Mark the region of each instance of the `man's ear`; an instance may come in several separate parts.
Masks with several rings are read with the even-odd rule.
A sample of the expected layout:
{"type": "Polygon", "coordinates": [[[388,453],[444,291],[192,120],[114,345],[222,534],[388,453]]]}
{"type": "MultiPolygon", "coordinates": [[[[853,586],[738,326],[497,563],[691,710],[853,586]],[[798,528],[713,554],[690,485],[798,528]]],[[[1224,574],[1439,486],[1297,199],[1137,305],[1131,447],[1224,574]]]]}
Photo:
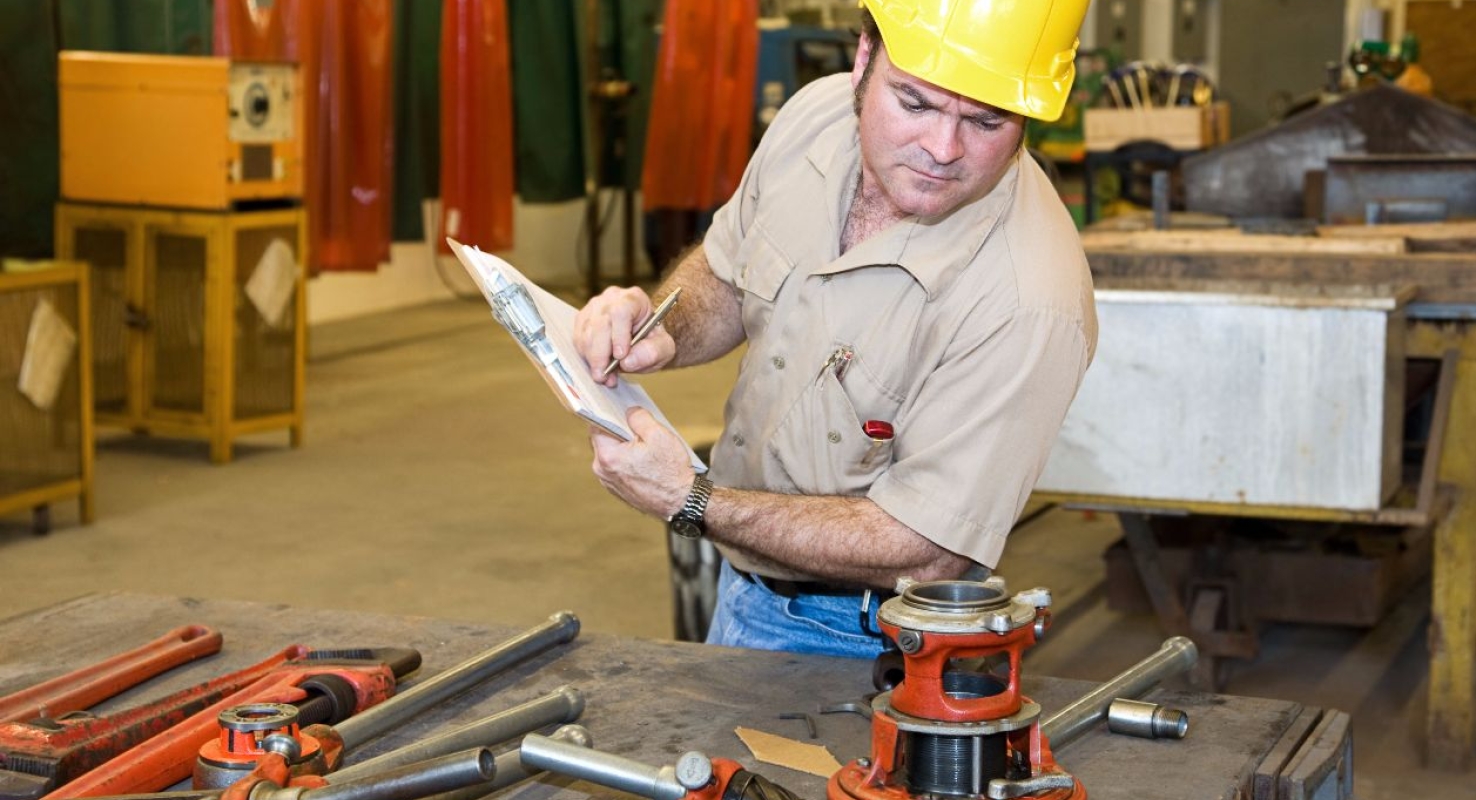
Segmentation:
{"type": "Polygon", "coordinates": [[[859,87],[866,68],[874,52],[873,44],[870,36],[863,33],[859,38],[851,78],[854,89],[859,87]]]}

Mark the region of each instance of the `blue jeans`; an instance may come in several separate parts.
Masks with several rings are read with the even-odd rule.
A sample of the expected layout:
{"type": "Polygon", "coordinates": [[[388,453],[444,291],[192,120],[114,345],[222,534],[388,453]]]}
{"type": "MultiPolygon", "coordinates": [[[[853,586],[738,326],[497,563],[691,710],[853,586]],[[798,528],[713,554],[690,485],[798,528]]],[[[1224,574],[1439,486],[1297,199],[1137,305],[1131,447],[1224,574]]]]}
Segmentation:
{"type": "Polygon", "coordinates": [[[792,598],[776,595],[767,588],[740,575],[725,560],[719,577],[716,606],[706,639],[708,644],[870,659],[881,653],[886,643],[876,624],[876,613],[881,599],[873,595],[867,610],[866,629],[862,629],[862,596],[803,595],[792,598]]]}

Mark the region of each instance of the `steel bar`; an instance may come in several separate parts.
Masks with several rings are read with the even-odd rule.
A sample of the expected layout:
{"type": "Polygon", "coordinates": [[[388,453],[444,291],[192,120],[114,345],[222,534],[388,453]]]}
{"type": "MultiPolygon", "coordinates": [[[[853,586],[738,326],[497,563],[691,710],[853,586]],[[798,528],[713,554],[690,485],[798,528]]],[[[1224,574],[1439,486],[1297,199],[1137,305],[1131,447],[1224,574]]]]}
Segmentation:
{"type": "Polygon", "coordinates": [[[678,781],[673,767],[654,767],[612,754],[582,748],[575,745],[531,733],[524,739],[520,748],[522,765],[527,768],[539,769],[588,781],[605,787],[627,792],[656,800],[681,800],[689,791],[678,781]]]}
{"type": "Polygon", "coordinates": [[[569,642],[577,636],[580,626],[577,617],[568,610],[551,615],[546,623],[526,631],[355,716],[336,725],[346,750],[351,750],[364,743],[400,726],[426,709],[454,696],[503,671],[556,645],[569,642]]]}
{"type": "Polygon", "coordinates": [[[1138,698],[1163,680],[1188,670],[1197,660],[1197,649],[1194,643],[1186,637],[1176,636],[1166,640],[1158,651],[1096,688],[1045,721],[1041,727],[1041,732],[1050,742],[1053,749],[1058,751],[1105,717],[1109,706],[1115,698],[1138,698]]]}
{"type": "Polygon", "coordinates": [[[548,695],[439,735],[338,770],[334,774],[335,782],[351,780],[393,768],[476,747],[489,747],[550,725],[576,721],[582,712],[585,703],[581,692],[570,686],[563,686],[548,695]]]}
{"type": "Polygon", "coordinates": [[[331,784],[325,787],[305,790],[289,787],[252,794],[256,800],[413,800],[486,782],[494,777],[495,761],[492,752],[484,747],[409,765],[356,780],[331,784]]]}

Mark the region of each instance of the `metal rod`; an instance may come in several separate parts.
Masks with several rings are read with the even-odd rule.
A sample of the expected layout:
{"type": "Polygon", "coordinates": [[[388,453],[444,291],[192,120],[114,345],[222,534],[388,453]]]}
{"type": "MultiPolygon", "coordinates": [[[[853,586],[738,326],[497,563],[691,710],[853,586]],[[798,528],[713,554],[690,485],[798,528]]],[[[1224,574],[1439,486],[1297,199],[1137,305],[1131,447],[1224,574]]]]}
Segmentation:
{"type": "Polygon", "coordinates": [[[335,726],[342,739],[345,750],[350,750],[404,724],[409,719],[429,708],[507,669],[552,647],[572,640],[577,636],[580,626],[577,617],[568,610],[551,615],[546,623],[522,633],[335,726]]]}
{"type": "Polygon", "coordinates": [[[433,759],[345,782],[337,782],[317,789],[281,788],[262,792],[256,800],[413,800],[489,781],[494,777],[495,761],[492,752],[484,747],[473,750],[433,759]]]}
{"type": "Polygon", "coordinates": [[[423,740],[339,770],[334,774],[337,781],[343,781],[475,747],[489,747],[554,724],[572,722],[581,715],[584,705],[583,694],[571,686],[564,686],[547,695],[437,736],[423,740]]]}
{"type": "MultiPolygon", "coordinates": [[[[496,775],[488,782],[433,796],[424,800],[478,800],[540,773],[525,767],[521,762],[519,750],[515,748],[496,756],[496,775]]],[[[549,738],[587,748],[592,746],[593,740],[588,730],[582,726],[572,724],[561,726],[551,734],[549,738]]]]}
{"type": "Polygon", "coordinates": [[[1197,648],[1191,640],[1181,635],[1167,639],[1158,651],[1098,687],[1048,719],[1041,725],[1041,732],[1050,742],[1053,749],[1058,751],[1105,717],[1109,706],[1115,698],[1138,698],[1163,680],[1187,671],[1197,660],[1197,648]]]}
{"type": "Polygon", "coordinates": [[[673,767],[657,768],[616,755],[590,750],[535,734],[531,734],[524,738],[520,748],[522,764],[527,768],[540,769],[585,780],[603,786],[658,800],[681,800],[689,791],[678,782],[673,767]]]}

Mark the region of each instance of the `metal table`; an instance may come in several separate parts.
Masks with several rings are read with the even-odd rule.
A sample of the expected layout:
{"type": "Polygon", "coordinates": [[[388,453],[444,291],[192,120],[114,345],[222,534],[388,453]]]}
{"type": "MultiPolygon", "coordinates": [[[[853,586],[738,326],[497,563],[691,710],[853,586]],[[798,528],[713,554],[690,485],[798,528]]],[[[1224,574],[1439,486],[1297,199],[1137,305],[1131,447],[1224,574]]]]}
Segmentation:
{"type": "MultiPolygon", "coordinates": [[[[655,765],[671,764],[687,749],[734,759],[808,798],[824,798],[825,779],[756,762],[733,732],[738,725],[807,741],[804,722],[777,718],[782,712],[815,711],[817,704],[854,700],[871,690],[871,662],[586,634],[423,714],[410,724],[348,755],[349,764],[532,699],[567,683],[583,691],[586,705],[581,723],[592,732],[596,748],[655,765]]],[[[220,630],[226,642],[220,654],[183,666],[94,709],[103,712],[136,704],[244,666],[295,642],[314,647],[400,646],[420,649],[425,663],[411,681],[428,678],[526,629],[522,626],[298,608],[275,604],[112,593],[90,595],[0,621],[0,696],[138,645],[182,624],[207,624],[220,630]]],[[[1192,722],[1189,736],[1182,741],[1134,739],[1096,728],[1056,754],[1063,766],[1081,779],[1094,800],[1174,800],[1309,796],[1318,785],[1336,787],[1327,797],[1345,797],[1352,790],[1351,751],[1346,715],[1282,701],[1158,689],[1148,698],[1186,710],[1192,722]],[[1279,776],[1282,794],[1270,793],[1279,776]]],[[[868,753],[870,722],[854,714],[816,715],[818,739],[843,763],[868,753]]],[[[1092,683],[1030,675],[1027,657],[1023,688],[1049,715],[1094,688],[1092,683]]],[[[611,796],[608,790],[546,775],[508,790],[504,796],[537,799],[611,796]]]]}

